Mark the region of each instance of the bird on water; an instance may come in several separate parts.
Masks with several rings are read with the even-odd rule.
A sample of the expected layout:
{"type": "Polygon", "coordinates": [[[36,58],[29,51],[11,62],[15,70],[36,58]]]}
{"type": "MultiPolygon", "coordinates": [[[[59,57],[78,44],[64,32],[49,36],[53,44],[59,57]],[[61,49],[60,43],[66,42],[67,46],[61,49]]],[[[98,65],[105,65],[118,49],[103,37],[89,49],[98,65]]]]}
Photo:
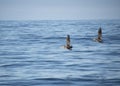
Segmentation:
{"type": "Polygon", "coordinates": [[[100,42],[102,42],[102,31],[101,26],[98,30],[98,36],[95,40],[95,41],[100,42]]]}
{"type": "Polygon", "coordinates": [[[67,35],[66,40],[66,45],[64,45],[64,48],[68,49],[72,49],[72,47],[70,43],[70,35],[67,35]]]}

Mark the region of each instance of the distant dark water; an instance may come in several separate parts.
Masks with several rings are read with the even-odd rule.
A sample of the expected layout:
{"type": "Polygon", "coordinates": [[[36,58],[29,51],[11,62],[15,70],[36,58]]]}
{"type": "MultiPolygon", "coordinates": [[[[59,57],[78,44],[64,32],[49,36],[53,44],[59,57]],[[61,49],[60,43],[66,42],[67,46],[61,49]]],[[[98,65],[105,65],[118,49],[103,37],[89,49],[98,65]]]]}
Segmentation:
{"type": "Polygon", "coordinates": [[[0,21],[0,86],[120,86],[120,20],[78,20],[56,21],[52,21],[48,20],[50,21],[0,21]],[[70,34],[71,38],[71,41],[73,48],[72,50],[67,50],[62,47],[65,43],[65,39],[67,34],[70,34]],[[99,43],[92,41],[94,40],[92,39],[97,37],[97,31],[99,27],[102,27],[103,33],[103,43],[99,43]]]}

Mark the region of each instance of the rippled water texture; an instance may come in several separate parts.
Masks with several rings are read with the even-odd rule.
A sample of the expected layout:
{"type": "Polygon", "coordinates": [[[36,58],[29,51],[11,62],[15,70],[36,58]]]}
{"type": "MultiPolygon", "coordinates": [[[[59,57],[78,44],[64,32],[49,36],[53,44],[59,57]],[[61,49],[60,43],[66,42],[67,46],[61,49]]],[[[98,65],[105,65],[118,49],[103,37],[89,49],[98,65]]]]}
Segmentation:
{"type": "Polygon", "coordinates": [[[0,86],[32,86],[30,85],[38,86],[120,86],[120,20],[70,20],[64,21],[60,20],[54,21],[55,20],[49,21],[39,21],[0,21],[0,86]],[[103,28],[102,29],[103,35],[103,43],[94,42],[93,39],[97,37],[97,32],[99,27],[103,28]],[[63,48],[63,45],[65,45],[66,39],[67,34],[69,34],[71,38],[71,43],[74,49],[68,50],[63,48]]]}

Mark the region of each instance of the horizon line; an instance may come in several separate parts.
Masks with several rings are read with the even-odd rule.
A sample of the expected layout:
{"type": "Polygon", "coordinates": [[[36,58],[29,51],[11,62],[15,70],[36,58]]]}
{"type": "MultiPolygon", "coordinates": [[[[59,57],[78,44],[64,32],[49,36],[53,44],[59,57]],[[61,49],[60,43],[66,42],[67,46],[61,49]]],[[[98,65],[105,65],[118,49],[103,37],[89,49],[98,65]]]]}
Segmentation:
{"type": "Polygon", "coordinates": [[[0,19],[0,21],[45,21],[54,20],[52,21],[57,20],[55,21],[59,20],[57,21],[62,20],[67,20],[65,21],[70,20],[74,20],[72,21],[77,20],[120,20],[120,19],[115,19],[117,18],[113,19],[115,18],[111,19],[0,19]]]}

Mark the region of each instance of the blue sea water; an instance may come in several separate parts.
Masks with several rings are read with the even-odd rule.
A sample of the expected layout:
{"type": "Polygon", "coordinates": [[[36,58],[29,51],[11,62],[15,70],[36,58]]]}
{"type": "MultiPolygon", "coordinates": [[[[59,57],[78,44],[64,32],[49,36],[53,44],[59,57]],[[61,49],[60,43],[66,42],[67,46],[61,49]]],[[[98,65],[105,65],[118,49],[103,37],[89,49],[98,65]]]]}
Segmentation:
{"type": "Polygon", "coordinates": [[[0,21],[0,86],[120,86],[120,20],[42,20],[40,21],[0,21]],[[99,27],[103,28],[102,29],[103,43],[99,43],[92,40],[97,37],[97,32],[99,27]],[[71,44],[74,48],[71,50],[64,49],[63,47],[66,43],[66,37],[68,33],[71,38],[71,44]]]}

